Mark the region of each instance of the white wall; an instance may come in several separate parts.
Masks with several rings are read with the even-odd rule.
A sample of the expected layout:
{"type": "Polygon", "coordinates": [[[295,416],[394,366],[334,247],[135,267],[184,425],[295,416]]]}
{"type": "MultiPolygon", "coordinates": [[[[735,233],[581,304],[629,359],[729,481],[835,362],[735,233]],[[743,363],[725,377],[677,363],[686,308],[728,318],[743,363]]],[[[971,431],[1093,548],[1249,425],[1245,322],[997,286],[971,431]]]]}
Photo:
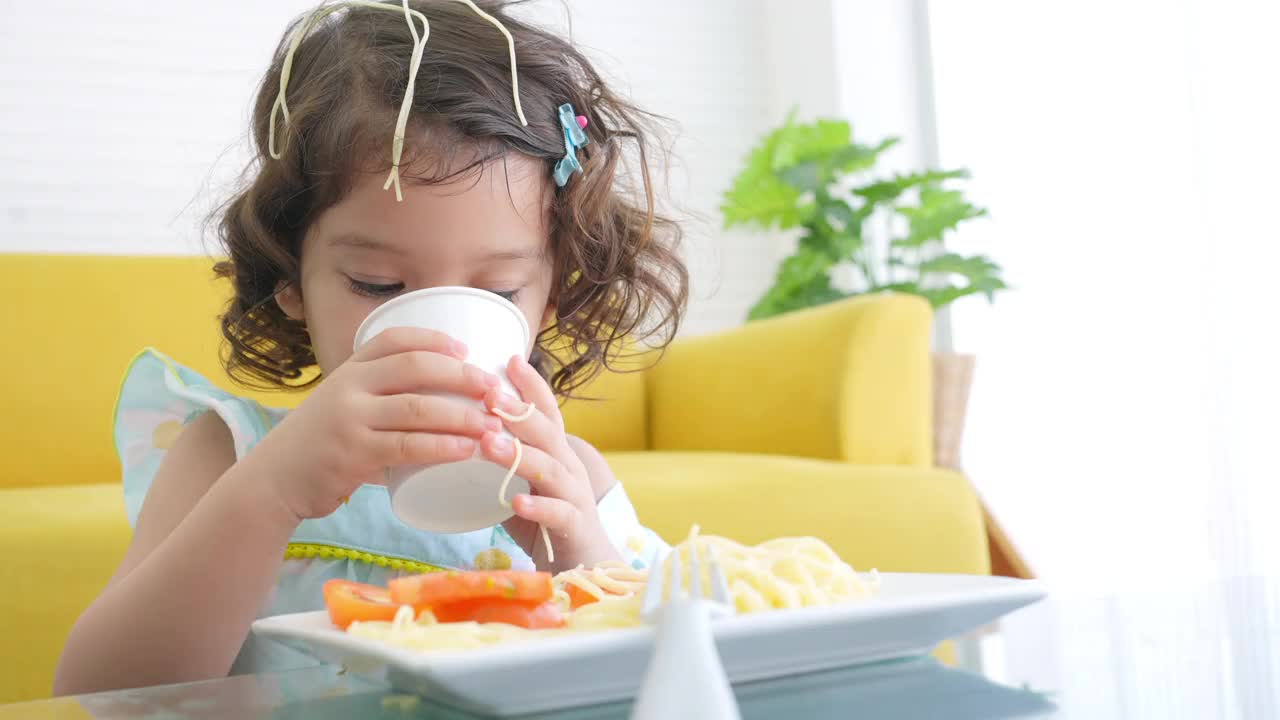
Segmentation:
{"type": "Polygon", "coordinates": [[[64,3],[8,3],[0,33],[0,118],[0,251],[151,253],[193,251],[200,206],[210,201],[245,159],[242,143],[252,90],[288,18],[305,4],[296,0],[257,4],[242,0],[237,3],[77,3],[73,11],[64,3]]]}
{"type": "Polygon", "coordinates": [[[838,68],[839,111],[852,120],[856,139],[869,144],[890,136],[900,137],[901,142],[884,156],[886,170],[907,171],[917,170],[936,162],[935,140],[933,136],[931,88],[929,84],[928,49],[922,46],[925,30],[924,10],[918,0],[845,0],[833,4],[833,26],[839,30],[835,61],[838,68]]]}
{"type": "MultiPolygon", "coordinates": [[[[251,94],[288,19],[313,5],[312,0],[229,0],[217,3],[74,3],[7,3],[0,42],[0,252],[177,253],[202,252],[200,221],[227,192],[247,156],[245,133],[251,94]]],[[[569,0],[575,38],[644,105],[679,122],[683,129],[675,148],[681,164],[674,177],[673,195],[690,213],[688,255],[694,276],[693,300],[685,332],[697,333],[737,324],[770,281],[783,247],[775,236],[720,231],[719,197],[755,140],[796,104],[805,116],[837,111],[831,0],[710,0],[694,3],[678,1],[569,0]]],[[[563,24],[565,5],[543,0],[528,10],[547,25],[563,24]]]]}
{"type": "MultiPolygon", "coordinates": [[[[836,60],[840,114],[852,120],[855,138],[869,145],[887,137],[897,137],[901,142],[883,156],[880,171],[888,173],[917,171],[939,167],[934,109],[927,0],[842,0],[833,4],[833,25],[836,29],[836,60]]],[[[945,308],[935,314],[934,343],[938,350],[952,350],[949,311],[945,308]]],[[[883,243],[886,228],[872,226],[867,234],[883,243]]]]}

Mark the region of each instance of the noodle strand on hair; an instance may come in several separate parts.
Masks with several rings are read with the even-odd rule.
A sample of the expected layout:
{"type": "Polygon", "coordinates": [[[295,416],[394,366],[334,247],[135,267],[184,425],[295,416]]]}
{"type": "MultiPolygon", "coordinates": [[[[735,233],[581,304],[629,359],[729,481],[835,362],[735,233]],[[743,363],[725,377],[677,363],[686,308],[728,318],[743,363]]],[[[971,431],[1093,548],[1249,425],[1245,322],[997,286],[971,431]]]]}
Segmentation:
{"type": "Polygon", "coordinates": [[[455,0],[468,6],[480,17],[495,26],[507,40],[511,73],[513,99],[518,118],[523,126],[527,126],[528,122],[523,111],[519,95],[519,87],[516,56],[514,40],[511,34],[501,22],[476,6],[472,0],[455,0]]]}
{"type": "Polygon", "coordinates": [[[423,31],[420,37],[414,21],[414,12],[410,8],[407,0],[402,0],[403,11],[413,39],[413,48],[410,61],[409,73],[405,91],[397,118],[392,147],[392,167],[382,189],[385,190],[394,185],[397,202],[403,200],[400,181],[400,167],[409,113],[412,106],[415,84],[429,32],[429,25],[425,17],[420,13],[416,13],[423,23],[423,31]]]}
{"type": "MultiPolygon", "coordinates": [[[[354,7],[403,12],[413,41],[408,78],[396,122],[391,152],[392,166],[382,189],[394,188],[397,201],[403,201],[400,177],[400,167],[410,111],[413,103],[416,80],[430,32],[430,26],[426,15],[409,7],[409,0],[402,0],[399,9],[386,3],[363,0],[346,0],[330,5],[323,5],[315,9],[299,27],[291,39],[282,64],[278,93],[270,113],[268,128],[268,154],[273,159],[282,159],[283,153],[276,145],[276,131],[277,117],[282,116],[286,128],[291,120],[286,98],[287,87],[292,73],[293,63],[298,47],[318,22],[339,10],[354,7]],[[415,20],[422,23],[421,35],[415,20]]],[[[512,84],[512,96],[515,109],[522,126],[528,125],[519,96],[518,70],[513,36],[501,22],[475,5],[471,0],[455,0],[466,5],[481,18],[496,27],[507,41],[512,84]]]]}

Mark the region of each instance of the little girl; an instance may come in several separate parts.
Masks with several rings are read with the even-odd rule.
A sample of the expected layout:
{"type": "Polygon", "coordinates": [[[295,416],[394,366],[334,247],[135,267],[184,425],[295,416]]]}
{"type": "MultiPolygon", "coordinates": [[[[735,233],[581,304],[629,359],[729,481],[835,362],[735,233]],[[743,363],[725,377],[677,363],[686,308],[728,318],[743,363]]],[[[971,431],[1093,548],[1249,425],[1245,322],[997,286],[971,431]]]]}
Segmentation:
{"type": "Polygon", "coordinates": [[[296,410],[284,413],[226,393],[160,353],[148,349],[133,363],[122,386],[115,432],[124,470],[124,500],[135,537],[116,573],[71,631],[54,682],[58,694],[186,681],[307,664],[308,658],[248,635],[255,617],[323,608],[321,586],[330,577],[382,584],[396,575],[442,568],[509,567],[555,571],[614,559],[644,567],[663,544],[640,525],[625,493],[596,449],[565,432],[557,403],[617,355],[624,338],[670,339],[686,300],[687,275],[676,251],[679,229],[655,213],[641,112],[614,94],[574,46],[509,16],[500,4],[450,0],[332,3],[299,19],[284,38],[257,96],[252,128],[256,149],[247,187],[226,204],[218,227],[228,258],[214,269],[234,285],[234,297],[221,319],[228,373],[241,381],[273,387],[315,386],[296,410]],[[497,378],[465,363],[468,348],[441,333],[397,327],[351,352],[356,327],[378,304],[407,291],[446,284],[486,289],[511,300],[539,332],[525,356],[512,357],[505,371],[522,398],[500,392],[497,378]],[[505,467],[517,458],[503,426],[523,443],[517,473],[531,483],[531,493],[512,498],[514,517],[493,528],[456,535],[435,535],[406,527],[391,512],[387,490],[377,484],[388,466],[454,462],[480,452],[505,467]],[[550,531],[555,562],[549,562],[539,525],[550,531]],[[625,160],[638,163],[638,182],[627,182],[625,160]],[[482,399],[484,410],[455,397],[482,399]]]}

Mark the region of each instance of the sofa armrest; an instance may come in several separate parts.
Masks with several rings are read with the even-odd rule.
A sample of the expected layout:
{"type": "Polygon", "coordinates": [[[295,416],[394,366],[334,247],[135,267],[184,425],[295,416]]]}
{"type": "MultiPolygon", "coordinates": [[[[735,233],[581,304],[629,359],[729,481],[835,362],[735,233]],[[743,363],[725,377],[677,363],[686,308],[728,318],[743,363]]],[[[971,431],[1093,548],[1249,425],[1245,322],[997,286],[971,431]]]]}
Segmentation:
{"type": "Polygon", "coordinates": [[[93,485],[0,489],[0,546],[5,554],[0,570],[0,581],[5,589],[0,598],[0,666],[7,669],[0,677],[0,704],[48,697],[52,688],[53,672],[72,624],[102,590],[124,554],[131,537],[119,484],[106,483],[93,485]]]}
{"type": "Polygon", "coordinates": [[[779,537],[814,536],[825,541],[856,570],[989,574],[990,566],[981,506],[969,481],[959,473],[945,469],[855,465],[840,462],[730,453],[670,452],[606,453],[607,459],[632,500],[641,521],[671,544],[685,539],[692,525],[698,523],[704,533],[725,536],[748,545],[779,537]]]}
{"type": "Polygon", "coordinates": [[[932,466],[930,337],[932,314],[927,302],[914,295],[880,294],[850,299],[749,324],[723,333],[675,342],[648,376],[650,442],[654,450],[711,450],[786,455],[882,465],[932,466]]]}

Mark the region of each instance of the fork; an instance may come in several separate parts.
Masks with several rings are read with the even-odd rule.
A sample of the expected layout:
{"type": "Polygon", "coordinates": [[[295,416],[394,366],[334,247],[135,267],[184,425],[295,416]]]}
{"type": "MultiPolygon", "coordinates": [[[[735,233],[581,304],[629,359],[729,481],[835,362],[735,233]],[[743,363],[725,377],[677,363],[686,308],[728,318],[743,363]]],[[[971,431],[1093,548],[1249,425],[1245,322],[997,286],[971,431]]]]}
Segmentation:
{"type": "Polygon", "coordinates": [[[690,546],[689,594],[684,591],[679,552],[669,552],[670,580],[664,589],[663,561],[658,562],[651,572],[642,597],[641,616],[648,624],[657,624],[653,654],[631,715],[631,720],[677,720],[681,718],[695,718],[699,720],[740,720],[740,712],[716,648],[710,625],[710,619],[734,614],[734,607],[713,546],[707,546],[710,583],[710,598],[704,598],[696,539],[690,546]]]}

